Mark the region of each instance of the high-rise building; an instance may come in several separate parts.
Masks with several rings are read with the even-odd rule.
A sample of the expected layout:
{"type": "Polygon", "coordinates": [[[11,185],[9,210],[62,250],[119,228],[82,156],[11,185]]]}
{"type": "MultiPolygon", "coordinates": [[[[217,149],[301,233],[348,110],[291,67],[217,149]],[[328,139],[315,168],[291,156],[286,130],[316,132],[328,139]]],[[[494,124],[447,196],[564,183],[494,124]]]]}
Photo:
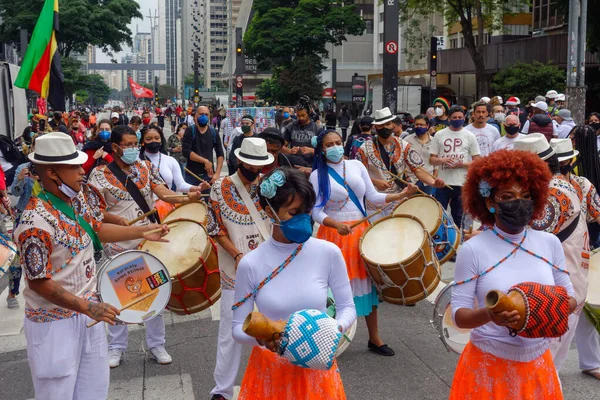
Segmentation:
{"type": "MultiPolygon", "coordinates": [[[[151,33],[143,32],[138,32],[134,35],[133,43],[132,63],[149,64],[153,63],[152,52],[153,54],[152,37],[151,33]]],[[[152,83],[152,71],[148,70],[137,70],[133,75],[133,79],[140,84],[147,83],[152,83]]]]}
{"type": "Polygon", "coordinates": [[[181,18],[181,12],[182,0],[161,0],[159,10],[159,31],[161,45],[163,44],[165,52],[165,59],[166,69],[165,73],[166,77],[166,84],[170,85],[177,88],[179,84],[178,81],[178,76],[181,60],[178,56],[178,42],[180,42],[177,32],[177,27],[181,18]]]}

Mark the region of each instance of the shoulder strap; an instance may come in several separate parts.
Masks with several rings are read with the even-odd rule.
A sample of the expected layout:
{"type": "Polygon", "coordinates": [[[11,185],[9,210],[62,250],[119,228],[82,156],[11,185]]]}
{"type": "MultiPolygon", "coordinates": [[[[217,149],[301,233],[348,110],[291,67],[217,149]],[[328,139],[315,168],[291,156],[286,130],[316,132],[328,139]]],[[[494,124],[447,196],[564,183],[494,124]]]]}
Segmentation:
{"type": "Polygon", "coordinates": [[[230,177],[248,210],[251,217],[258,229],[264,240],[268,240],[271,236],[268,230],[265,225],[263,220],[248,192],[241,181],[236,172],[230,176],[230,177]]]}
{"type": "Polygon", "coordinates": [[[87,232],[91,239],[93,244],[94,250],[97,252],[102,250],[103,248],[102,244],[97,234],[93,229],[89,223],[80,215],[76,215],[74,209],[64,201],[58,197],[48,192],[42,191],[36,196],[42,200],[49,201],[56,209],[64,214],[68,217],[75,221],[87,232]]]}
{"type": "MultiPolygon", "coordinates": [[[[116,178],[121,182],[133,199],[143,212],[145,214],[149,212],[150,208],[147,203],[143,196],[133,181],[128,179],[124,172],[113,162],[106,165],[116,178]]],[[[148,216],[148,218],[151,222],[156,223],[160,222],[158,218],[155,213],[148,216]]]]}
{"type": "Polygon", "coordinates": [[[349,185],[345,184],[343,178],[334,170],[328,166],[328,170],[329,174],[338,184],[346,189],[348,193],[349,198],[354,203],[364,216],[368,216],[357,196],[353,190],[349,185]]]}

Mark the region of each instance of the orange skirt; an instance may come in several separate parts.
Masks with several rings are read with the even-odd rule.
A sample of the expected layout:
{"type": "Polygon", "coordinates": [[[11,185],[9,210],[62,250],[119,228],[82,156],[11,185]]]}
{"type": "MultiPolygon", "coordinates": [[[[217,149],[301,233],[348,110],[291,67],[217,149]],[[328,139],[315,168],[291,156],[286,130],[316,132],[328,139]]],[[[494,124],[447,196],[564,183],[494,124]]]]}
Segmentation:
{"type": "Polygon", "coordinates": [[[560,384],[550,350],[546,351],[543,355],[529,362],[521,362],[504,359],[482,351],[469,342],[465,348],[459,360],[453,381],[449,399],[454,400],[512,399],[517,400],[562,400],[563,396],[560,384]]]}
{"type": "MultiPolygon", "coordinates": [[[[365,222],[354,228],[350,234],[345,236],[340,235],[336,229],[330,228],[320,224],[316,237],[335,244],[341,249],[345,260],[348,273],[350,280],[357,279],[364,279],[369,278],[364,262],[360,256],[359,241],[364,232],[369,226],[369,222],[365,222]]],[[[346,222],[349,226],[353,221],[348,221],[346,222]]]]}
{"type": "Polygon", "coordinates": [[[164,221],[166,217],[175,207],[174,205],[166,202],[162,200],[157,200],[155,203],[155,208],[157,209],[160,221],[164,221]]]}
{"type": "Polygon", "coordinates": [[[302,400],[342,400],[346,398],[340,374],[335,361],[332,367],[327,371],[307,369],[293,365],[284,358],[270,351],[254,345],[242,382],[238,400],[281,400],[285,399],[302,400]]]}

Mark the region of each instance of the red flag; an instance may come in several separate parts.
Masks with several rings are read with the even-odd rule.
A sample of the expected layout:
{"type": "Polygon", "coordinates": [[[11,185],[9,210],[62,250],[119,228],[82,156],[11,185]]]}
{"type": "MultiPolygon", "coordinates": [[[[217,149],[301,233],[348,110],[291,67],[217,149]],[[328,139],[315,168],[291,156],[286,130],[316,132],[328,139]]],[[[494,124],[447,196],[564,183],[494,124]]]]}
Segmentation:
{"type": "Polygon", "coordinates": [[[155,96],[154,95],[153,91],[142,86],[137,83],[130,77],[128,79],[129,83],[132,93],[135,98],[152,98],[155,96]]]}

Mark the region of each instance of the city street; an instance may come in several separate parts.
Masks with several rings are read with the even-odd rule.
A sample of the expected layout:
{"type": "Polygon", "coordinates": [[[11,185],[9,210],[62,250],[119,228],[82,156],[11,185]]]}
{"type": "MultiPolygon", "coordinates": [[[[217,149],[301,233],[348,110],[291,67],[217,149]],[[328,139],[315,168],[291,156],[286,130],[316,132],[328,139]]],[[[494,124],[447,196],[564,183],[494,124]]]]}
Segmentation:
{"type": "MultiPolygon", "coordinates": [[[[366,351],[367,333],[364,320],[360,320],[354,341],[338,360],[348,399],[440,400],[447,398],[458,355],[447,352],[430,322],[434,306],[426,300],[411,308],[385,304],[380,307],[380,323],[381,337],[397,352],[395,357],[382,357],[366,351]]],[[[191,316],[181,317],[165,311],[167,349],[174,359],[172,365],[160,366],[144,350],[144,331],[136,327],[130,328],[129,345],[125,360],[118,369],[111,370],[110,400],[167,399],[172,400],[207,399],[214,384],[212,376],[215,360],[219,318],[218,304],[211,309],[191,316]]],[[[34,395],[27,360],[24,335],[21,330],[23,310],[9,311],[5,306],[7,276],[0,281],[0,372],[0,399],[13,400],[32,399],[34,395]]],[[[577,350],[573,347],[561,376],[566,400],[598,400],[598,382],[580,373],[577,362],[577,350]]],[[[250,349],[246,347],[237,383],[241,381],[250,349]]],[[[444,265],[444,278],[451,279],[453,265],[448,263],[444,265]]]]}

